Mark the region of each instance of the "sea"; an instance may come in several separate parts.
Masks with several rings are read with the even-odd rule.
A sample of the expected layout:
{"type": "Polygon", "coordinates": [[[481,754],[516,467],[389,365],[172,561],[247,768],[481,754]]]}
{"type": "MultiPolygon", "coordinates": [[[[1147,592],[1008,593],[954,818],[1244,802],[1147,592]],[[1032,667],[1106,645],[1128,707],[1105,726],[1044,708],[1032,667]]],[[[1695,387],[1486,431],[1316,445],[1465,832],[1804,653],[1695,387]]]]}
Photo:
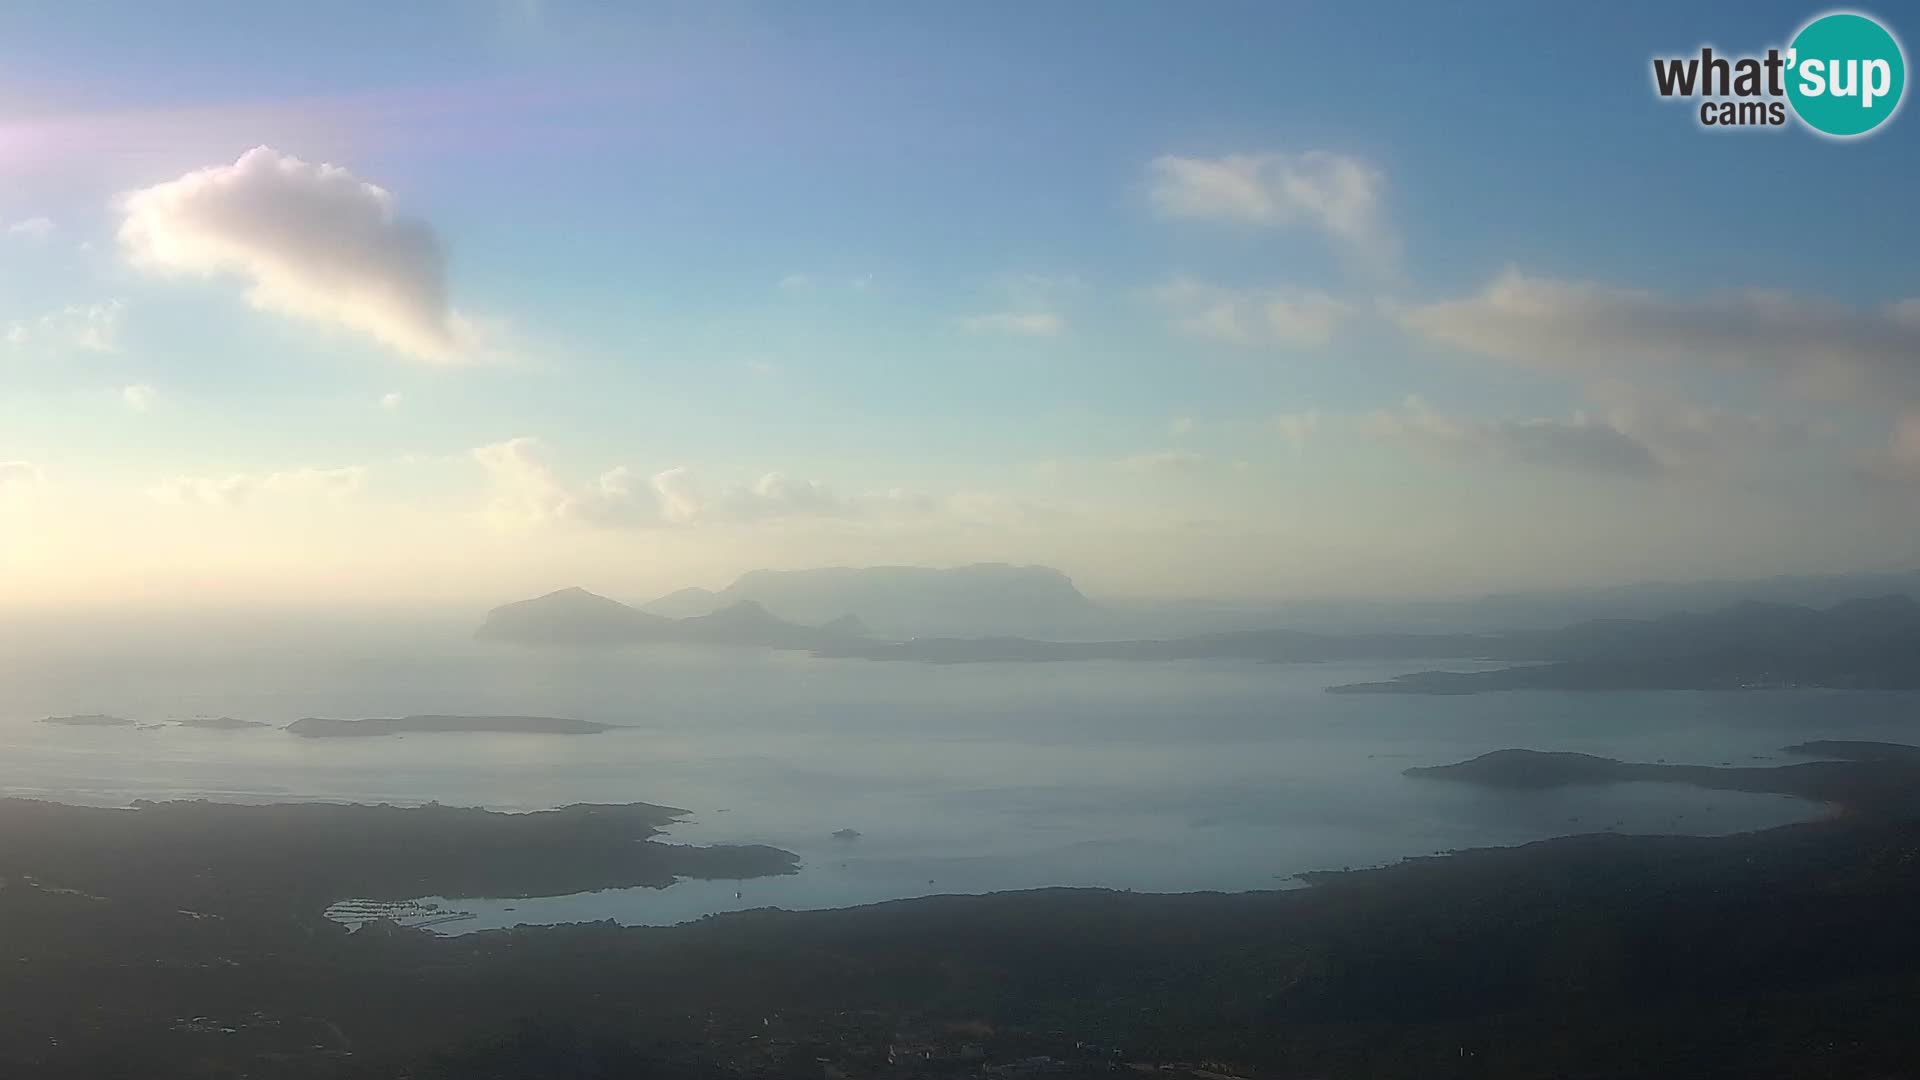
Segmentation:
{"type": "Polygon", "coordinates": [[[1784,745],[1821,738],[1915,741],[1920,694],[1809,690],[1634,693],[1511,692],[1453,697],[1326,694],[1325,687],[1456,662],[1276,664],[1230,661],[930,665],[822,659],[786,652],[665,648],[585,652],[529,650],[471,642],[460,632],[427,629],[157,641],[11,638],[0,656],[0,795],[119,807],[138,799],[446,804],[525,812],[577,803],[653,802],[686,809],[667,843],[769,843],[801,857],[798,875],[534,898],[429,897],[441,933],[604,919],[659,926],[745,908],[836,908],[925,895],[1071,886],[1162,892],[1288,888],[1306,871],[1376,866],[1415,856],[1595,831],[1719,835],[1818,817],[1825,808],[1786,797],[1643,783],[1506,792],[1402,775],[1408,766],[1446,764],[1505,747],[1577,751],[1647,762],[1747,765],[1788,762],[1784,745]],[[619,725],[603,735],[434,734],[360,739],[301,739],[276,728],[302,716],[373,717],[415,713],[553,715],[619,725]],[[43,716],[97,712],[133,718],[141,727],[89,728],[41,724],[43,716]],[[175,726],[186,716],[232,716],[275,726],[222,732],[175,726]]]}

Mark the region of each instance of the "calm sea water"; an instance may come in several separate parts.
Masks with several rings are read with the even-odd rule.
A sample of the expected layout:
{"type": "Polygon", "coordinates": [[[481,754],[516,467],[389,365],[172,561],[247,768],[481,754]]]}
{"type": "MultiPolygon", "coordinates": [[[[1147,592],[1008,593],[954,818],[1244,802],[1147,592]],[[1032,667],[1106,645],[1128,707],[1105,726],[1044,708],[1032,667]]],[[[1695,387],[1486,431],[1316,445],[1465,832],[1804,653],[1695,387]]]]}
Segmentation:
{"type": "Polygon", "coordinates": [[[614,917],[628,923],[669,923],[745,906],[827,907],[938,893],[1075,885],[1166,891],[1277,888],[1299,871],[1367,865],[1462,847],[1517,843],[1583,831],[1726,833],[1802,820],[1819,809],[1791,799],[1640,784],[1517,794],[1407,778],[1400,770],[1515,746],[1702,764],[1775,762],[1780,746],[1813,738],[1914,739],[1916,695],[1824,692],[1595,694],[1515,693],[1467,697],[1328,696],[1325,685],[1387,676],[1419,665],[1270,665],[1230,662],[931,666],[816,660],[794,654],[663,650],[589,654],[527,652],[462,643],[454,635],[375,643],[360,639],[122,647],[71,643],[9,649],[0,666],[0,793],[106,806],[141,798],[429,802],[524,810],[582,802],[654,801],[690,810],[671,841],[772,843],[801,855],[801,875],[530,900],[458,900],[478,918],[449,929],[614,917]],[[426,735],[360,740],[304,740],[276,731],[82,729],[35,723],[42,715],[100,711],[155,723],[206,713],[282,724],[303,716],[391,716],[417,712],[558,714],[624,725],[605,736],[426,735]]]}

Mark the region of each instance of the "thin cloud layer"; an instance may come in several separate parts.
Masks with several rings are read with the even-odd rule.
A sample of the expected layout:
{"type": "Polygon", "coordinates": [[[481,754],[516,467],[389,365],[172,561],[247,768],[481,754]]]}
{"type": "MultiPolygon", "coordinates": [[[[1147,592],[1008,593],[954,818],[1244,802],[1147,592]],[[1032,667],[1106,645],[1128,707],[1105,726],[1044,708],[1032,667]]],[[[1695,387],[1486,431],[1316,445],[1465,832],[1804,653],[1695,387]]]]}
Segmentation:
{"type": "Polygon", "coordinates": [[[3,336],[7,346],[14,350],[55,354],[71,352],[113,353],[118,351],[120,326],[125,307],[118,299],[88,304],[72,304],[46,312],[35,318],[12,321],[6,325],[3,336]]]}
{"type": "Polygon", "coordinates": [[[1920,485],[1920,410],[1906,414],[1899,418],[1885,447],[1869,456],[1863,471],[1869,479],[1906,485],[1920,485]]]}
{"type": "Polygon", "coordinates": [[[247,283],[246,300],[257,309],[346,328],[369,336],[395,351],[420,360],[443,363],[461,360],[458,324],[448,306],[443,249],[426,223],[398,215],[394,195],[338,166],[310,163],[264,146],[247,151],[232,165],[212,166],[121,196],[119,241],[132,264],[146,272],[238,277],[247,283]]]}
{"type": "Polygon", "coordinates": [[[1674,298],[1648,291],[1530,276],[1509,270],[1478,294],[1464,299],[1398,309],[1396,313],[1403,327],[1430,342],[1505,361],[1555,370],[1610,373],[1624,361],[1761,369],[1804,388],[1832,395],[1895,394],[1906,400],[1920,400],[1920,300],[1870,310],[1776,291],[1747,291],[1674,298]]]}
{"type": "Polygon", "coordinates": [[[1765,453],[1804,446],[1809,434],[1807,424],[1793,419],[1701,405],[1649,391],[1617,380],[1606,380],[1589,387],[1586,396],[1597,407],[1608,424],[1648,446],[1667,468],[1690,468],[1750,462],[1765,453]]]}
{"type": "Polygon", "coordinates": [[[1231,289],[1184,276],[1174,278],[1151,291],[1153,298],[1169,312],[1175,329],[1188,335],[1244,345],[1271,343],[1319,346],[1329,341],[1350,312],[1346,304],[1319,290],[1282,287],[1255,289],[1231,289]]]}
{"type": "Polygon", "coordinates": [[[267,473],[236,473],[219,476],[174,476],[159,481],[148,488],[148,497],[163,504],[181,506],[196,505],[234,507],[244,505],[263,495],[281,495],[306,498],[341,499],[357,493],[364,484],[366,469],[356,466],[335,468],[307,468],[267,473]]]}
{"type": "Polygon", "coordinates": [[[647,528],[746,523],[787,518],[847,518],[928,512],[937,508],[936,500],[918,494],[895,490],[841,496],[823,484],[775,470],[752,481],[710,495],[694,471],[683,466],[647,474],[623,465],[605,472],[590,486],[569,485],[554,467],[544,444],[537,438],[521,437],[474,449],[470,456],[486,472],[491,494],[487,515],[499,526],[517,528],[569,521],[604,528],[647,528]]]}
{"type": "Polygon", "coordinates": [[[1645,443],[1605,421],[1579,412],[1569,419],[1484,420],[1440,414],[1415,396],[1398,409],[1377,411],[1363,418],[1362,430],[1376,439],[1402,445],[1417,452],[1629,476],[1647,476],[1661,471],[1661,462],[1645,443]]]}
{"type": "Polygon", "coordinates": [[[1059,314],[1048,311],[1005,311],[967,317],[962,320],[963,327],[972,333],[994,333],[1030,337],[1057,337],[1065,330],[1065,321],[1059,314]]]}
{"type": "Polygon", "coordinates": [[[0,461],[0,490],[14,488],[38,486],[45,480],[43,470],[35,463],[23,460],[0,461]]]}
{"type": "Polygon", "coordinates": [[[1353,156],[1315,149],[1299,154],[1276,153],[1234,154],[1211,158],[1164,155],[1149,162],[1149,197],[1154,208],[1166,218],[1208,220],[1271,228],[1286,228],[1304,224],[1321,230],[1346,254],[1379,269],[1390,268],[1399,258],[1399,241],[1385,219],[1386,174],[1380,169],[1353,156]]]}
{"type": "Polygon", "coordinates": [[[10,235],[21,236],[36,241],[45,242],[58,228],[50,218],[43,216],[35,216],[16,222],[9,223],[6,228],[10,235]]]}

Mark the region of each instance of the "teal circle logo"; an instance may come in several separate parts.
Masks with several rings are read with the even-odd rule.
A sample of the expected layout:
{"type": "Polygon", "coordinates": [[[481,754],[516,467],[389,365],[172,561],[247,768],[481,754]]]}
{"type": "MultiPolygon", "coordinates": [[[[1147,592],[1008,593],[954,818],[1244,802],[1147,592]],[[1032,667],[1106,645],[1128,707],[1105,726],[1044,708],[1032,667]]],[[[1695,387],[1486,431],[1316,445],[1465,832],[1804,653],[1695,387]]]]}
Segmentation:
{"type": "Polygon", "coordinates": [[[1787,96],[1797,116],[1812,129],[1831,137],[1848,138],[1871,132],[1893,116],[1901,102],[1905,79],[1905,60],[1900,44],[1886,28],[1870,17],[1850,12],[1836,12],[1816,18],[1799,31],[1789,46],[1787,96]]]}

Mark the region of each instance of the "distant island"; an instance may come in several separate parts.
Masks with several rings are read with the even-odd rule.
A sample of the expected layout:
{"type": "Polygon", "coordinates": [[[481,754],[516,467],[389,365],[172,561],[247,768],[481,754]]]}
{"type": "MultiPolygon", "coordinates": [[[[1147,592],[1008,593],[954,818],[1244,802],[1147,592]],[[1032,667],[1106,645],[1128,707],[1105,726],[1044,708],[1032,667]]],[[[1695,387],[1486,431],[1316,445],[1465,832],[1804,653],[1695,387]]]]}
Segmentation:
{"type": "Polygon", "coordinates": [[[1920,813],[1920,748],[1901,744],[1849,741],[1818,741],[1786,747],[1784,752],[1826,759],[1775,767],[1731,767],[1635,763],[1580,753],[1505,749],[1449,765],[1408,768],[1404,775],[1464,782],[1498,789],[1545,789],[1569,786],[1637,782],[1681,783],[1708,789],[1788,795],[1829,804],[1847,811],[1905,818],[1920,813]]]}
{"type": "Polygon", "coordinates": [[[1712,612],[1675,614],[1652,620],[1596,620],[1554,630],[1501,635],[1488,650],[1488,657],[1533,662],[1479,672],[1422,671],[1387,680],[1329,687],[1330,692],[1447,695],[1523,689],[1578,690],[1712,690],[1806,688],[1895,690],[1920,689],[1920,603],[1905,595],[1850,600],[1825,609],[1747,602],[1712,612]]]}
{"type": "Polygon", "coordinates": [[[559,735],[583,735],[600,733],[611,729],[611,725],[574,719],[550,717],[514,716],[416,715],[398,718],[339,719],[311,717],[297,720],[285,728],[289,733],[306,738],[377,737],[411,733],[500,732],[559,735]]]}
{"type": "Polygon", "coordinates": [[[135,726],[135,720],[104,714],[77,714],[75,715],[51,716],[43,718],[41,722],[47,724],[70,726],[99,727],[128,727],[135,726]]]}
{"type": "Polygon", "coordinates": [[[198,716],[179,721],[179,726],[200,729],[229,731],[265,728],[271,726],[260,721],[243,720],[225,716],[214,717],[198,716]]]}
{"type": "Polygon", "coordinates": [[[1310,662],[1375,659],[1481,658],[1499,641],[1483,635],[1413,634],[1327,634],[1284,629],[1235,631],[1161,639],[1061,642],[1014,637],[968,638],[920,638],[901,642],[843,641],[814,650],[818,656],[943,664],[1056,662],[1105,660],[1158,661],[1209,659],[1239,659],[1272,662],[1310,662]]]}

